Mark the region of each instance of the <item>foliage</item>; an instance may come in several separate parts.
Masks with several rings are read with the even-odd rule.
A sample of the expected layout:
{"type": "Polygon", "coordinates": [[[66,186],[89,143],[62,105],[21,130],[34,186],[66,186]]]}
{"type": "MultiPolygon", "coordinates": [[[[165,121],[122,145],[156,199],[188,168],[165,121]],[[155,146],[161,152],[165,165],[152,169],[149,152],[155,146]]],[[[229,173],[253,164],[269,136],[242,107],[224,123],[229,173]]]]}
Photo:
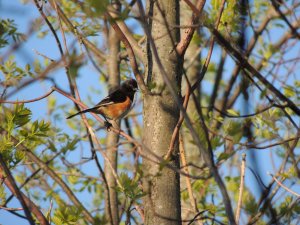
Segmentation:
{"type": "MultiPolygon", "coordinates": [[[[0,153],[23,193],[31,197],[52,224],[93,224],[86,219],[83,207],[77,206],[68,194],[72,193],[93,217],[95,224],[104,224],[110,219],[108,213],[103,209],[108,198],[107,176],[103,169],[109,149],[115,147],[118,154],[118,164],[115,172],[116,186],[110,188],[117,194],[121,223],[133,222],[142,223],[143,200],[150,193],[141,187],[146,177],[142,171],[141,162],[149,159],[157,163],[157,179],[161,179],[161,171],[175,169],[164,156],[144,157],[148,150],[143,144],[142,95],[128,118],[128,127],[121,123],[121,128],[133,137],[134,143],[120,135],[118,146],[109,146],[106,141],[107,131],[98,121],[87,115],[88,128],[80,116],[68,121],[64,118],[71,112],[76,110],[69,97],[69,93],[89,106],[94,104],[107,93],[109,54],[109,29],[112,22],[129,27],[125,34],[130,42],[144,54],[148,51],[149,43],[142,29],[143,25],[133,1],[121,1],[121,11],[116,19],[108,19],[106,13],[110,1],[63,1],[55,1],[65,16],[65,21],[52,4],[53,1],[38,1],[52,27],[35,14],[26,19],[29,28],[33,24],[40,25],[25,35],[18,30],[23,24],[18,16],[0,20],[0,101],[12,100],[14,104],[0,103],[0,153]],[[51,89],[52,85],[64,92],[64,96],[57,92],[31,103],[23,103],[24,99],[35,99],[51,89]],[[67,185],[68,190],[49,175],[48,168],[67,185]],[[44,165],[38,164],[29,156],[28,151],[37,157],[44,165]],[[22,58],[22,50],[31,57],[22,58]],[[58,42],[64,53],[59,55],[58,42]],[[28,52],[28,45],[36,50],[28,52]],[[54,39],[54,32],[59,36],[58,40],[54,39]],[[36,45],[30,45],[31,37],[36,45]],[[43,49],[43,45],[52,47],[43,49]]],[[[247,78],[242,64],[231,59],[226,47],[215,43],[212,58],[200,86],[190,98],[187,112],[194,130],[204,149],[209,153],[228,191],[233,209],[237,209],[238,199],[242,198],[242,209],[241,220],[258,224],[272,224],[276,219],[279,224],[296,224],[300,214],[299,200],[265,175],[269,170],[286,186],[299,194],[299,116],[269,88],[254,78],[247,78]],[[247,152],[246,179],[243,194],[239,196],[241,164],[241,152],[247,152]],[[214,88],[216,92],[216,98],[212,99],[214,88]],[[217,80],[217,73],[221,73],[220,80],[217,80]]],[[[298,53],[300,48],[297,37],[282,18],[277,15],[268,1],[254,1],[245,6],[235,0],[226,2],[219,26],[220,33],[236,48],[238,41],[244,34],[247,46],[254,42],[251,50],[239,51],[275,87],[299,107],[299,60],[298,53]],[[265,24],[261,32],[256,32],[265,24]]],[[[191,206],[193,198],[204,224],[211,224],[215,221],[228,223],[220,187],[208,165],[202,158],[195,140],[185,138],[192,133],[185,119],[180,131],[188,164],[178,168],[181,184],[182,218],[189,221],[197,214],[191,206]],[[190,175],[186,180],[186,167],[190,175]]],[[[201,29],[193,35],[191,45],[193,56],[189,55],[182,61],[194,61],[183,68],[190,77],[190,71],[196,71],[191,80],[191,84],[198,79],[207,56],[211,34],[201,29]],[[201,57],[195,56],[196,48],[202,49],[201,57]]],[[[122,43],[119,48],[118,59],[121,79],[126,79],[132,75],[132,66],[126,45],[122,43]]],[[[222,4],[222,0],[213,0],[206,3],[205,21],[196,25],[214,26],[222,4]]],[[[293,22],[299,16],[299,6],[291,1],[286,1],[287,6],[279,8],[298,30],[299,24],[293,22]]],[[[9,207],[8,198],[11,194],[4,185],[0,185],[0,206],[9,207]]],[[[140,74],[151,74],[151,63],[147,65],[136,54],[140,74]]],[[[161,86],[149,80],[145,83],[149,91],[168,90],[167,84],[161,86]]],[[[152,93],[159,99],[162,93],[152,93]]],[[[170,29],[176,29],[176,25],[170,24],[170,29]]],[[[162,103],[162,110],[167,110],[162,103]]],[[[167,34],[167,28],[162,34],[167,34]]],[[[170,185],[166,179],[166,186],[170,185]]]]}
{"type": "Polygon", "coordinates": [[[8,45],[11,37],[14,42],[20,42],[22,39],[22,34],[18,32],[17,33],[17,28],[15,23],[14,20],[8,19],[1,19],[0,22],[0,48],[2,48],[8,45]]]}

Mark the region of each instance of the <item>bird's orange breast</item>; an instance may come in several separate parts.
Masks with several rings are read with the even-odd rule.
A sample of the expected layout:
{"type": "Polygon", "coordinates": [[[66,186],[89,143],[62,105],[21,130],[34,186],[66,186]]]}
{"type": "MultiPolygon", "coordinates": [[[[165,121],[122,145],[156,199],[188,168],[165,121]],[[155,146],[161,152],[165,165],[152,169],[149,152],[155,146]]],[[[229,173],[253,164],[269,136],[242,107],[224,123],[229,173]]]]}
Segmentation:
{"type": "Polygon", "coordinates": [[[99,110],[101,114],[102,114],[109,119],[115,120],[120,118],[126,115],[130,109],[131,107],[131,101],[129,97],[126,97],[126,99],[124,102],[101,106],[99,110]]]}

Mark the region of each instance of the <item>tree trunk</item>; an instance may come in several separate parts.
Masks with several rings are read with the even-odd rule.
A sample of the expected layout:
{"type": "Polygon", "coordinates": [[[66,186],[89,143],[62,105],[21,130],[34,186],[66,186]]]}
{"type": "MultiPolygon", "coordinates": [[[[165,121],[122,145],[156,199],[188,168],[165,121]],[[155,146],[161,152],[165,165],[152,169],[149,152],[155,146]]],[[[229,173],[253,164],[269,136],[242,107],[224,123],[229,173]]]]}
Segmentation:
{"type": "MultiPolygon", "coordinates": [[[[156,85],[152,90],[153,95],[144,95],[144,131],[143,142],[148,151],[152,151],[156,156],[163,157],[167,153],[173,131],[179,118],[179,108],[170,92],[163,81],[162,74],[154,59],[153,50],[148,57],[148,81],[156,85]]],[[[144,191],[148,194],[145,198],[145,225],[152,225],[169,224],[172,225],[181,224],[180,189],[179,175],[175,171],[165,167],[161,168],[161,166],[144,158],[143,163],[144,178],[143,183],[144,191]]],[[[180,90],[182,62],[176,53],[174,45],[179,41],[179,29],[171,29],[171,26],[179,24],[179,2],[172,0],[161,0],[159,1],[148,1],[149,6],[150,18],[149,26],[151,30],[151,34],[156,46],[157,53],[168,76],[172,83],[173,87],[177,87],[178,93],[180,97],[180,90]]],[[[169,162],[175,167],[179,168],[178,140],[174,147],[174,152],[169,162]]]]}
{"type": "MultiPolygon", "coordinates": [[[[118,196],[115,188],[117,184],[112,169],[117,170],[117,144],[119,139],[119,135],[112,132],[107,132],[106,145],[107,149],[106,151],[107,157],[111,164],[112,168],[110,166],[106,161],[104,169],[109,189],[109,193],[106,193],[105,210],[106,219],[111,220],[109,224],[118,225],[119,223],[118,196]],[[111,213],[111,218],[109,217],[111,213]]],[[[109,92],[115,90],[120,84],[119,57],[118,57],[120,46],[120,41],[114,29],[110,26],[109,32],[108,39],[109,37],[108,44],[109,49],[108,72],[108,80],[109,92]]],[[[114,3],[113,6],[118,12],[120,10],[120,6],[118,3],[114,3]]],[[[117,122],[118,126],[120,126],[120,122],[117,122]]]]}

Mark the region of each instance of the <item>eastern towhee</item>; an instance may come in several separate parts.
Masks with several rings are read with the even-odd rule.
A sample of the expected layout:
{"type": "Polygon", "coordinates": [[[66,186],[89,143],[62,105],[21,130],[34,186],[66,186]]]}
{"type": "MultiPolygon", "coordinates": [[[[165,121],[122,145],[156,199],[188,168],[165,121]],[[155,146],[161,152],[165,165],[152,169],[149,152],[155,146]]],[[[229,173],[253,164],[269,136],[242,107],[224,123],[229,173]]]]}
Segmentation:
{"type": "Polygon", "coordinates": [[[127,80],[117,89],[102,100],[96,105],[94,107],[83,110],[76,113],[66,118],[67,119],[69,119],[73,117],[83,113],[90,112],[102,115],[106,121],[106,125],[107,127],[111,126],[107,119],[112,120],[116,120],[121,118],[125,116],[130,110],[134,101],[134,97],[135,93],[138,89],[137,83],[135,79],[130,79],[128,80],[127,80]]]}

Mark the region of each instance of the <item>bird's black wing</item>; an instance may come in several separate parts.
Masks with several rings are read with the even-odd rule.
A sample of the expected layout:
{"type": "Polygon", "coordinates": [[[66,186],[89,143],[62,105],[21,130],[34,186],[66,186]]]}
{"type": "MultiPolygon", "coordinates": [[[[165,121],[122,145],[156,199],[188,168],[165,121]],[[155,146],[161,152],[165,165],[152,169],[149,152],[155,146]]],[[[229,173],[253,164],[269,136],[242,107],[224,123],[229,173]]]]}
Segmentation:
{"type": "Polygon", "coordinates": [[[110,94],[99,102],[95,107],[103,106],[108,105],[110,105],[116,103],[121,103],[127,100],[125,99],[127,98],[125,93],[119,89],[115,91],[110,94]]]}

